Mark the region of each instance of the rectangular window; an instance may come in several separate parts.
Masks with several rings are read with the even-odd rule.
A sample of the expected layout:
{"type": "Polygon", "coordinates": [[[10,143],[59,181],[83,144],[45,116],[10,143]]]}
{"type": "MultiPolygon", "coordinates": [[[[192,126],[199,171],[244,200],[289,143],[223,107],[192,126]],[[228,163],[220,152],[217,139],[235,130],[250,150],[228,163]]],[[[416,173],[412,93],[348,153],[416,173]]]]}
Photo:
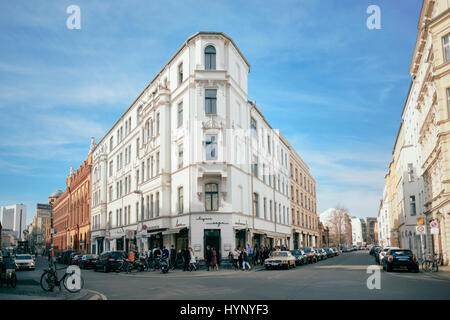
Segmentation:
{"type": "Polygon", "coordinates": [[[206,160],[217,160],[217,135],[206,135],[206,160]]]}
{"type": "Polygon", "coordinates": [[[154,199],[153,195],[150,195],[150,217],[153,218],[154,214],[154,199]]]}
{"type": "Polygon", "coordinates": [[[159,171],[160,163],[160,156],[159,151],[156,155],[156,175],[158,175],[160,170],[159,171]]]}
{"type": "Polygon", "coordinates": [[[159,112],[156,116],[156,135],[159,135],[160,133],[160,116],[159,112]]]}
{"type": "Polygon", "coordinates": [[[178,213],[181,214],[184,212],[184,208],[183,203],[184,205],[183,196],[183,187],[180,187],[178,190],[178,213]]]}
{"type": "Polygon", "coordinates": [[[444,54],[444,61],[446,62],[450,61],[450,33],[443,38],[444,54]]]}
{"type": "Polygon", "coordinates": [[[252,157],[252,174],[256,177],[258,177],[258,157],[254,155],[252,157]]]}
{"type": "Polygon", "coordinates": [[[217,113],[216,109],[217,91],[216,89],[206,89],[205,92],[205,114],[215,114],[217,113]]]}
{"type": "Polygon", "coordinates": [[[178,67],[178,85],[180,85],[183,81],[183,64],[181,63],[178,67]]]}
{"type": "Polygon", "coordinates": [[[109,166],[109,176],[111,177],[113,173],[113,161],[110,161],[109,166]]]}
{"type": "Polygon", "coordinates": [[[252,118],[251,119],[251,130],[252,134],[256,139],[257,137],[257,127],[256,120],[252,118]]]}
{"type": "Polygon", "coordinates": [[[141,139],[137,138],[136,143],[136,156],[139,157],[139,150],[140,144],[140,140],[141,139]]]}
{"type": "Polygon", "coordinates": [[[415,196],[410,196],[410,200],[411,212],[411,216],[415,216],[416,214],[416,207],[415,196]]]}
{"type": "Polygon", "coordinates": [[[180,103],[178,106],[177,122],[177,126],[180,127],[182,126],[183,122],[183,103],[180,103]]]}
{"type": "Polygon", "coordinates": [[[113,139],[114,141],[113,137],[113,135],[110,139],[110,153],[113,149],[113,139]]]}
{"type": "Polygon", "coordinates": [[[183,145],[181,144],[178,148],[178,169],[181,169],[183,166],[183,145]]]}
{"type": "Polygon", "coordinates": [[[253,212],[254,216],[259,217],[259,195],[257,193],[253,193],[253,212]]]}
{"type": "Polygon", "coordinates": [[[160,206],[159,201],[159,192],[156,193],[156,198],[155,209],[156,217],[160,216],[159,215],[160,206]]]}
{"type": "Polygon", "coordinates": [[[263,211],[264,217],[264,219],[267,219],[267,200],[268,199],[264,198],[263,203],[264,209],[263,207],[264,213],[263,211]]]}

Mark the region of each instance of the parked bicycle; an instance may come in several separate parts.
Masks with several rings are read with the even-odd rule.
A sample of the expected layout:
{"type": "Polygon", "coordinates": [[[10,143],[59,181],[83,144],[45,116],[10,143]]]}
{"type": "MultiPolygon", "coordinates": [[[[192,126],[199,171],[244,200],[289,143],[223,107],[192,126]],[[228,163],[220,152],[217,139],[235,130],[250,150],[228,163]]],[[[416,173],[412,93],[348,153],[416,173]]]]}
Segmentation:
{"type": "Polygon", "coordinates": [[[12,259],[5,259],[5,261],[1,261],[0,264],[0,287],[2,287],[4,282],[6,283],[7,287],[12,286],[10,287],[15,288],[17,284],[16,268],[15,264],[12,259]]]}
{"type": "Polygon", "coordinates": [[[117,273],[122,272],[130,273],[134,270],[140,271],[144,271],[145,268],[143,263],[140,261],[135,261],[132,263],[127,259],[123,259],[120,265],[116,270],[117,273]]]}
{"type": "Polygon", "coordinates": [[[429,272],[438,272],[439,268],[439,264],[440,266],[442,263],[442,254],[437,255],[435,254],[434,253],[432,257],[428,256],[422,263],[422,270],[429,272]]]}
{"type": "Polygon", "coordinates": [[[41,277],[40,282],[41,288],[46,292],[53,291],[54,287],[58,286],[61,292],[61,283],[63,284],[64,288],[68,291],[72,293],[77,293],[83,288],[84,284],[84,280],[79,272],[77,273],[74,266],[67,268],[63,268],[57,269],[56,264],[51,261],[49,265],[49,268],[44,271],[41,277]],[[67,269],[63,276],[59,279],[56,271],[67,269]]]}

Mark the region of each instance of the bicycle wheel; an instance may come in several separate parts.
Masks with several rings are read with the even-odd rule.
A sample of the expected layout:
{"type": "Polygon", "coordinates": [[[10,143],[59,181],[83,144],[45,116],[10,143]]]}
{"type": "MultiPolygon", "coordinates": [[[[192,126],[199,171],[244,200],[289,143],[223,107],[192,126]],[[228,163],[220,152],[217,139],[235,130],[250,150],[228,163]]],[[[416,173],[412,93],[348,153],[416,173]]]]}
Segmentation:
{"type": "Polygon", "coordinates": [[[69,274],[65,273],[63,281],[63,284],[66,290],[72,293],[76,293],[80,291],[84,286],[84,280],[81,275],[75,274],[77,273],[69,274]]]}
{"type": "Polygon", "coordinates": [[[40,281],[40,285],[43,290],[48,292],[51,291],[52,291],[56,284],[57,280],[55,275],[51,273],[48,272],[44,272],[41,277],[40,281]]]}
{"type": "Polygon", "coordinates": [[[438,263],[439,262],[435,261],[432,263],[431,270],[433,272],[438,272],[438,263]]]}
{"type": "Polygon", "coordinates": [[[431,261],[427,260],[425,261],[424,262],[422,266],[423,270],[428,272],[431,271],[431,261]]]}

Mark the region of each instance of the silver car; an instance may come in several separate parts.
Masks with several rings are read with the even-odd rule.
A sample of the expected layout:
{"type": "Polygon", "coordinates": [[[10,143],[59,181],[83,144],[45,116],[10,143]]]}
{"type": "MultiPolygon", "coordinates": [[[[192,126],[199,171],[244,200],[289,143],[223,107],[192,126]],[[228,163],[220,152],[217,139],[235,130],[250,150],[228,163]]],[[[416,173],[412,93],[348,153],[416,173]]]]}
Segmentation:
{"type": "Polygon", "coordinates": [[[17,254],[15,258],[15,260],[16,268],[19,270],[23,269],[27,269],[34,270],[35,268],[35,262],[33,258],[30,254],[17,254]]]}

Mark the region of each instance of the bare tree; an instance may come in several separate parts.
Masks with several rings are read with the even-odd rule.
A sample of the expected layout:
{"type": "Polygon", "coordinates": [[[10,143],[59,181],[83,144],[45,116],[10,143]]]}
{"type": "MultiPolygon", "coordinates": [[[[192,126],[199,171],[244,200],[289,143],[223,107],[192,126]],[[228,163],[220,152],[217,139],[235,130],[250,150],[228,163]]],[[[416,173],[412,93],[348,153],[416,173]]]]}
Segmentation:
{"type": "Polygon", "coordinates": [[[340,204],[335,207],[331,213],[330,218],[326,224],[330,231],[329,235],[331,240],[336,246],[349,245],[351,242],[351,222],[348,214],[349,210],[340,204]]]}

